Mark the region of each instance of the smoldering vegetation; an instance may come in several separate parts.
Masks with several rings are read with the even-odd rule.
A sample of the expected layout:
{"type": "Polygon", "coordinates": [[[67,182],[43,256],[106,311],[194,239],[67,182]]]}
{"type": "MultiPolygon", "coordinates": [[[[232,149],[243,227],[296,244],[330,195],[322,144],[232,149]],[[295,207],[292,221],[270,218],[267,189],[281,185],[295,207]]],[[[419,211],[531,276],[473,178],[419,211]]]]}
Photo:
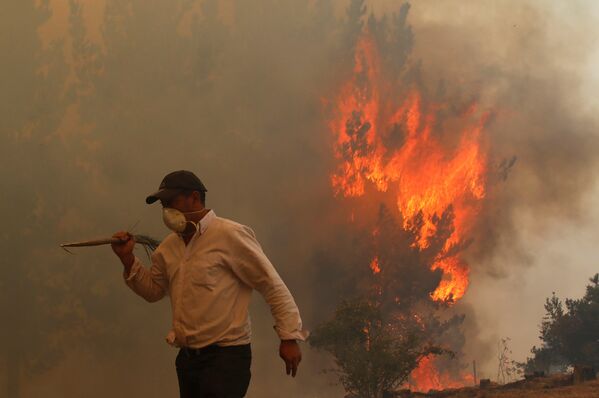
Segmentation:
{"type": "MultiPolygon", "coordinates": [[[[90,5],[84,1],[44,2],[9,0],[0,5],[1,88],[2,228],[0,243],[4,257],[0,271],[1,344],[0,349],[3,396],[87,396],[162,396],[175,394],[174,351],[161,342],[171,320],[167,303],[148,305],[132,295],[121,281],[120,266],[108,248],[80,250],[73,257],[59,250],[58,242],[105,236],[126,227],[161,238],[165,233],[157,210],[142,201],[168,171],[181,168],[196,171],[208,188],[208,203],[218,214],[251,225],[296,298],[308,329],[325,319],[340,298],[353,293],[368,268],[370,240],[362,229],[347,224],[348,209],[364,220],[378,220],[379,202],[363,206],[334,196],[328,179],[335,167],[326,105],[353,67],[353,46],[374,11],[378,26],[388,26],[391,33],[401,6],[382,1],[245,2],[241,1],[106,1],[100,15],[86,13],[90,5]],[[51,41],[42,34],[58,31],[51,41]]],[[[542,1],[496,4],[484,1],[473,5],[417,2],[406,16],[414,37],[401,33],[389,55],[434,100],[442,99],[458,106],[474,99],[495,112],[485,129],[493,173],[492,183],[467,254],[472,268],[497,275],[515,272],[529,254],[518,238],[516,216],[524,213],[542,228],[544,219],[584,217],[580,204],[597,177],[597,118],[586,112],[579,91],[585,82],[581,67],[590,46],[591,18],[583,13],[588,3],[573,3],[572,9],[550,8],[542,1]],[[553,29],[563,17],[578,24],[563,37],[553,29]]],[[[297,380],[285,380],[269,313],[258,299],[253,308],[255,362],[250,396],[330,396],[341,393],[320,371],[324,358],[308,350],[297,380]]],[[[466,312],[465,335],[476,336],[478,326],[465,305],[455,312],[466,312]]],[[[473,342],[475,348],[484,353],[486,342],[473,342]]],[[[435,282],[440,275],[433,273],[424,280],[435,282]]]]}

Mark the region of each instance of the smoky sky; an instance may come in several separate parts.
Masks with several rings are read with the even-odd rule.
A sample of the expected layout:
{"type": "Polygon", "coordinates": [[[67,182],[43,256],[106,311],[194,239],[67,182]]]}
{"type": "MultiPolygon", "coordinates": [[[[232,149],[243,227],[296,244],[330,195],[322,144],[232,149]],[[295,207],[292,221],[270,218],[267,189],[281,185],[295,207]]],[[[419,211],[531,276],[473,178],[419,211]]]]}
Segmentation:
{"type": "MultiPolygon", "coordinates": [[[[411,14],[416,40],[415,51],[423,61],[423,68],[429,79],[434,75],[456,89],[453,98],[472,96],[495,110],[495,118],[487,127],[492,168],[499,171],[490,183],[487,198],[468,258],[473,270],[471,290],[463,303],[473,305],[476,317],[467,317],[467,322],[478,322],[481,329],[469,328],[472,359],[480,359],[487,350],[495,351],[496,340],[503,335],[511,337],[515,357],[522,360],[532,344],[538,344],[536,337],[543,310],[544,299],[554,291],[565,297],[582,294],[586,281],[597,269],[592,250],[585,249],[596,237],[596,213],[593,208],[597,175],[597,118],[589,109],[590,97],[584,94],[591,82],[589,61],[595,51],[592,44],[598,36],[593,26],[596,13],[588,2],[574,2],[567,5],[547,2],[503,3],[481,2],[470,6],[451,4],[429,8],[414,6],[411,14]],[[475,343],[478,338],[492,342],[485,348],[475,343]],[[415,20],[428,21],[422,25],[415,20]]],[[[493,375],[494,360],[488,360],[488,374],[493,375]]]]}
{"type": "MultiPolygon", "coordinates": [[[[174,352],[162,340],[171,325],[167,301],[149,305],[130,292],[122,281],[121,266],[108,247],[81,249],[71,256],[57,248],[59,242],[105,236],[124,228],[162,238],[166,233],[157,207],[147,206],[143,200],[171,170],[188,169],[197,173],[208,188],[207,203],[217,214],[250,225],[295,297],[308,330],[323,320],[334,306],[335,295],[322,295],[323,290],[343,284],[344,272],[315,261],[331,238],[348,233],[344,211],[353,203],[334,196],[328,179],[335,167],[326,105],[352,67],[352,46],[372,11],[378,19],[399,13],[401,4],[389,1],[368,1],[361,25],[348,16],[362,5],[346,1],[178,1],[6,1],[0,7],[0,48],[4,54],[0,72],[2,214],[0,288],[0,307],[4,326],[0,331],[0,386],[12,396],[137,396],[175,396],[174,352]]],[[[524,271],[536,256],[519,232],[523,215],[533,230],[543,232],[545,226],[560,220],[576,224],[585,218],[584,200],[595,184],[597,164],[597,119],[587,110],[581,93],[586,78],[583,69],[595,38],[590,2],[568,2],[568,6],[536,1],[470,3],[414,1],[406,17],[414,37],[407,61],[426,91],[457,105],[475,100],[495,114],[485,129],[493,178],[467,255],[474,274],[489,286],[524,271]]],[[[297,379],[285,379],[269,312],[257,294],[252,307],[254,362],[250,397],[298,397],[339,396],[343,393],[321,369],[328,359],[304,346],[305,357],[297,379]]],[[[466,312],[466,337],[492,370],[492,341],[480,337],[495,327],[467,315],[476,312],[476,301],[468,301],[468,293],[459,311],[466,312]]],[[[538,320],[530,319],[530,332],[534,334],[538,320]]]]}

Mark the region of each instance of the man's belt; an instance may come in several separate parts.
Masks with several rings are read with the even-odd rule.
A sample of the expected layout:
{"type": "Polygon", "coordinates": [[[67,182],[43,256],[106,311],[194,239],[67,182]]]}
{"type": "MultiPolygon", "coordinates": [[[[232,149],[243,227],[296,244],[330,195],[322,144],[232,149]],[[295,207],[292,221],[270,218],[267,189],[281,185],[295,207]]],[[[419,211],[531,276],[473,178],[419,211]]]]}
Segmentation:
{"type": "Polygon", "coordinates": [[[250,345],[248,344],[233,346],[220,346],[216,344],[212,344],[201,348],[181,347],[181,352],[185,355],[189,357],[197,356],[206,354],[210,353],[226,351],[235,351],[239,350],[240,351],[249,350],[250,345]]]}
{"type": "Polygon", "coordinates": [[[181,352],[187,356],[189,357],[196,356],[209,353],[218,351],[224,348],[214,344],[211,345],[200,348],[182,347],[181,348],[181,352]]]}

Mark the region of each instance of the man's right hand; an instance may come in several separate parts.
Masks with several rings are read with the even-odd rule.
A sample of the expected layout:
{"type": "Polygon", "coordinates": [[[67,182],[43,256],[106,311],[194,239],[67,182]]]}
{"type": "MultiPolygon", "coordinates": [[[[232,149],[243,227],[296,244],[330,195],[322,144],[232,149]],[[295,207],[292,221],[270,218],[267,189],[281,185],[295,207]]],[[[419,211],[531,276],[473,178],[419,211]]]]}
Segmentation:
{"type": "Polygon", "coordinates": [[[114,252],[120,259],[127,271],[128,271],[133,264],[135,258],[133,254],[133,249],[135,244],[135,240],[133,236],[129,233],[125,231],[120,231],[115,233],[112,237],[122,240],[120,243],[116,243],[110,244],[114,252]]]}

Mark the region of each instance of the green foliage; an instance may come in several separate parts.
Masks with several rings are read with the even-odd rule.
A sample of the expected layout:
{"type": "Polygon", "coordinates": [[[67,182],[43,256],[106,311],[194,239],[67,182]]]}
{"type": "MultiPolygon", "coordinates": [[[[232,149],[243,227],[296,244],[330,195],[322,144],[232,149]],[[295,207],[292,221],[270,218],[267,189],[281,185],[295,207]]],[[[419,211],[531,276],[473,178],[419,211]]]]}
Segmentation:
{"type": "Polygon", "coordinates": [[[533,346],[531,350],[533,356],[528,358],[525,363],[521,364],[525,374],[531,374],[538,371],[544,372],[547,374],[554,372],[554,371],[561,372],[565,371],[567,366],[565,360],[553,349],[545,346],[539,347],[533,346]]]}
{"type": "Polygon", "coordinates": [[[532,347],[533,357],[527,359],[525,370],[529,372],[539,370],[549,372],[553,370],[562,370],[569,365],[579,364],[593,366],[595,370],[599,368],[599,274],[596,274],[587,286],[585,295],[580,299],[567,299],[563,302],[554,294],[546,300],[545,306],[546,314],[541,324],[540,337],[543,343],[540,348],[532,347]]]}
{"type": "Polygon", "coordinates": [[[381,397],[384,392],[393,390],[405,382],[410,374],[417,366],[420,360],[427,355],[449,353],[439,347],[428,344],[422,341],[416,322],[401,318],[387,319],[382,312],[379,304],[365,300],[355,300],[351,301],[342,301],[337,308],[334,318],[314,331],[308,342],[314,347],[328,352],[334,356],[337,367],[335,371],[346,391],[359,397],[370,398],[381,397]]]}

